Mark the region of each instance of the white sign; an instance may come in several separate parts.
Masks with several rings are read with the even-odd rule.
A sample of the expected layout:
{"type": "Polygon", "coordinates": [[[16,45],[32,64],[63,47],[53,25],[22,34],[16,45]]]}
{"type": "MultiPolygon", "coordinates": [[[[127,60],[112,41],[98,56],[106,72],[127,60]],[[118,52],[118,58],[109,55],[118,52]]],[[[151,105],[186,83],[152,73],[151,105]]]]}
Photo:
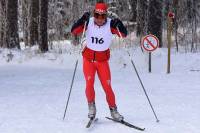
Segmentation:
{"type": "Polygon", "coordinates": [[[145,49],[147,51],[151,52],[157,49],[159,45],[159,41],[157,37],[153,35],[150,34],[146,36],[142,39],[142,44],[141,44],[144,50],[145,49]]]}

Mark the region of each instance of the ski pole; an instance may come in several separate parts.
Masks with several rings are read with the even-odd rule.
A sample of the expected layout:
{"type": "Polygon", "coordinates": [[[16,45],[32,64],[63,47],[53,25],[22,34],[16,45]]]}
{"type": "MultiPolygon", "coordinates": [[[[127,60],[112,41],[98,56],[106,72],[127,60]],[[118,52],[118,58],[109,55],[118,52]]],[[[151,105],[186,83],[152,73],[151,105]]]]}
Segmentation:
{"type": "MultiPolygon", "coordinates": [[[[145,94],[149,103],[154,115],[156,119],[156,122],[159,122],[158,118],[152,105],[147,93],[141,79],[135,65],[132,59],[131,58],[131,62],[133,66],[137,76],[139,80],[145,94]]],[[[127,50],[127,52],[130,57],[130,54],[127,50]]]]}
{"type": "Polygon", "coordinates": [[[70,98],[73,85],[76,71],[77,69],[78,64],[78,60],[77,58],[74,71],[73,76],[71,83],[70,90],[69,92],[67,101],[64,113],[63,120],[65,119],[66,113],[68,106],[70,98]]]}
{"type": "MultiPolygon", "coordinates": [[[[68,96],[66,105],[63,117],[63,121],[65,118],[68,107],[69,102],[72,90],[74,81],[77,68],[78,64],[78,57],[75,64],[75,69],[74,70],[72,79],[70,87],[70,90],[68,96]]],[[[85,22],[83,32],[81,39],[81,44],[83,39],[85,33],[86,27],[86,23],[88,22],[85,22]]]]}
{"type": "MultiPolygon", "coordinates": [[[[150,106],[156,119],[156,122],[159,122],[159,120],[152,105],[147,93],[145,88],[140,77],[136,67],[132,58],[131,57],[131,56],[128,50],[125,52],[127,52],[129,56],[134,69],[139,80],[144,92],[146,96],[150,106]]],[[[122,36],[118,28],[117,26],[117,28],[118,32],[121,38],[122,38],[122,36]]]]}

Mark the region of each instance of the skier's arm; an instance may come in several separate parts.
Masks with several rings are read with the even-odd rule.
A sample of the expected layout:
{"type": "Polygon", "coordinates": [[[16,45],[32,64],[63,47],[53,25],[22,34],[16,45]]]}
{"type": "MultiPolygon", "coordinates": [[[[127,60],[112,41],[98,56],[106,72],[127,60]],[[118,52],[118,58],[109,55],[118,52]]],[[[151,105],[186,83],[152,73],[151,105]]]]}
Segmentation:
{"type": "Polygon", "coordinates": [[[89,22],[89,20],[90,14],[87,12],[85,13],[84,14],[78,21],[73,24],[71,31],[72,34],[76,36],[82,33],[83,32],[85,23],[86,23],[86,28],[89,22]]]}
{"type": "Polygon", "coordinates": [[[112,34],[116,34],[120,37],[126,37],[128,33],[127,34],[127,29],[126,28],[123,24],[119,19],[112,19],[111,22],[111,30],[112,34]]]}

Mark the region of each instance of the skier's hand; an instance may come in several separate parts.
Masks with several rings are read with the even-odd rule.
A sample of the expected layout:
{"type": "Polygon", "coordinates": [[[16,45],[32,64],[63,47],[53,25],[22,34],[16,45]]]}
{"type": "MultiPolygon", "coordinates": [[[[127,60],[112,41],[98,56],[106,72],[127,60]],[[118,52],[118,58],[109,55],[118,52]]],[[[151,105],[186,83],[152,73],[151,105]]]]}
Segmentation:
{"type": "Polygon", "coordinates": [[[73,47],[74,46],[78,46],[79,44],[79,40],[78,36],[74,36],[72,40],[73,47]]]}
{"type": "Polygon", "coordinates": [[[120,25],[123,25],[121,21],[117,18],[116,18],[114,19],[113,20],[113,27],[115,28],[119,28],[120,25]]]}
{"type": "Polygon", "coordinates": [[[64,23],[64,25],[68,25],[69,24],[68,20],[65,20],[64,23]]]}
{"type": "Polygon", "coordinates": [[[81,18],[84,22],[88,22],[90,17],[90,13],[89,12],[85,12],[81,18]]]}

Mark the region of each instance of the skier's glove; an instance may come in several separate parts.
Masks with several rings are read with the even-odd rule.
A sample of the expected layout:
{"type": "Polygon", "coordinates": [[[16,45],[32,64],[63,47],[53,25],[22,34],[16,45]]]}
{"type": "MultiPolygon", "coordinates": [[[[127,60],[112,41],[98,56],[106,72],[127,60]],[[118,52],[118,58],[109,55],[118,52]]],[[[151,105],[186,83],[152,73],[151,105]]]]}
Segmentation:
{"type": "Polygon", "coordinates": [[[90,17],[90,13],[89,12],[85,12],[81,18],[84,22],[88,22],[90,17]]]}
{"type": "Polygon", "coordinates": [[[113,26],[114,28],[118,28],[124,24],[117,18],[116,18],[114,19],[113,20],[113,26]]]}

